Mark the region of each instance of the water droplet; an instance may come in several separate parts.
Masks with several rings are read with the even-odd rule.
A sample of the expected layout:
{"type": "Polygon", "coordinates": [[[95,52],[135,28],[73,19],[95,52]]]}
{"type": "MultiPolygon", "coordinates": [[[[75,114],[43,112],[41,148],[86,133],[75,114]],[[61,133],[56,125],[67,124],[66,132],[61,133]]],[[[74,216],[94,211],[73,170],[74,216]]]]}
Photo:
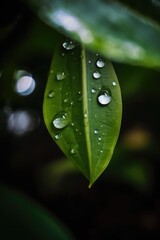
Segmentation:
{"type": "Polygon", "coordinates": [[[101,141],[101,137],[98,137],[98,140],[101,141]]]}
{"type": "Polygon", "coordinates": [[[55,139],[58,140],[60,139],[61,135],[62,134],[58,133],[55,135],[55,139]]]}
{"type": "Polygon", "coordinates": [[[71,154],[75,154],[76,152],[76,151],[73,147],[70,152],[71,154]]]}
{"type": "Polygon", "coordinates": [[[95,129],[94,132],[95,135],[99,134],[98,133],[98,129],[95,129]]]}
{"type": "Polygon", "coordinates": [[[63,44],[63,47],[67,50],[71,50],[75,48],[76,47],[76,43],[74,41],[70,40],[66,40],[63,44]]]}
{"type": "Polygon", "coordinates": [[[88,63],[91,64],[91,60],[89,60],[88,63]]]}
{"type": "Polygon", "coordinates": [[[84,113],[84,114],[85,119],[88,115],[87,113],[84,113]]]}
{"type": "Polygon", "coordinates": [[[114,80],[112,83],[113,86],[116,86],[117,84],[114,80]]]}
{"type": "Polygon", "coordinates": [[[102,105],[106,105],[110,103],[111,102],[111,98],[110,94],[108,90],[103,90],[99,93],[98,98],[98,102],[102,105]]]}
{"type": "Polygon", "coordinates": [[[74,155],[75,154],[78,152],[78,145],[73,145],[72,147],[71,145],[70,152],[70,153],[74,155]]]}
{"type": "Polygon", "coordinates": [[[78,94],[81,94],[81,91],[79,91],[78,94]]]}
{"type": "Polygon", "coordinates": [[[100,152],[101,153],[103,153],[102,149],[100,152]]]}
{"type": "Polygon", "coordinates": [[[72,101],[71,104],[71,106],[75,103],[72,101]]]}
{"type": "Polygon", "coordinates": [[[48,96],[49,98],[53,98],[55,96],[55,92],[51,90],[50,92],[49,90],[48,96]]]}
{"type": "Polygon", "coordinates": [[[64,102],[66,103],[70,100],[67,98],[63,100],[65,101],[64,102]]]}
{"type": "Polygon", "coordinates": [[[56,75],[56,79],[58,80],[62,80],[66,77],[65,76],[64,72],[58,72],[56,75]]]}
{"type": "Polygon", "coordinates": [[[99,59],[98,59],[96,63],[97,67],[102,68],[105,66],[105,61],[101,58],[99,59]]]}
{"type": "Polygon", "coordinates": [[[91,91],[92,93],[96,93],[96,92],[95,88],[92,88],[91,91]]]}
{"type": "Polygon", "coordinates": [[[53,122],[54,127],[58,129],[62,129],[64,128],[69,124],[70,120],[70,116],[68,112],[59,112],[59,113],[55,115],[53,122]]]}
{"type": "Polygon", "coordinates": [[[97,71],[96,70],[93,74],[93,78],[98,79],[101,77],[101,74],[97,71]]]}

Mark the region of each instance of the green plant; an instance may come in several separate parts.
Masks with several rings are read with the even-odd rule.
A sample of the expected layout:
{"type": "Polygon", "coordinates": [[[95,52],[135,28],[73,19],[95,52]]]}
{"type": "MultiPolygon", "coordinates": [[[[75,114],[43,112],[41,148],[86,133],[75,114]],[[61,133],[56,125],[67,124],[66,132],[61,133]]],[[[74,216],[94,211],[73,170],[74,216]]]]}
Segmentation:
{"type": "MultiPolygon", "coordinates": [[[[104,175],[91,191],[87,191],[85,201],[80,197],[79,205],[84,209],[87,205],[87,210],[81,215],[76,216],[77,225],[80,225],[80,232],[84,233],[85,226],[78,223],[79,218],[86,218],[87,214],[93,228],[97,225],[96,212],[92,220],[90,214],[97,205],[95,193],[106,200],[101,183],[109,183],[112,178],[117,181],[124,182],[138,191],[147,192],[152,188],[153,169],[159,150],[154,135],[159,134],[159,120],[157,116],[157,109],[159,109],[159,74],[157,70],[160,65],[160,36],[159,19],[160,5],[158,0],[139,1],[123,0],[119,1],[95,0],[86,1],[70,0],[52,0],[30,1],[30,9],[28,1],[16,1],[12,3],[16,10],[12,12],[12,5],[1,16],[0,31],[1,62],[0,76],[1,84],[0,105],[0,133],[2,162],[1,173],[1,182],[7,182],[29,193],[54,194],[53,211],[60,210],[62,206],[66,204],[67,213],[75,218],[71,206],[68,211],[66,192],[72,195],[81,192],[82,181],[78,188],[75,175],[70,174],[71,179],[66,178],[65,172],[75,173],[74,166],[68,161],[49,161],[58,158],[56,146],[51,156],[45,148],[48,143],[43,135],[33,136],[38,125],[43,132],[43,123],[39,124],[39,119],[35,117],[36,113],[35,109],[42,113],[42,103],[44,107],[44,117],[46,125],[52,137],[66,155],[81,171],[89,181],[90,187],[104,170],[110,161],[118,136],[120,128],[122,103],[119,83],[114,71],[113,66],[116,70],[122,90],[122,96],[124,104],[124,122],[127,126],[120,139],[108,169],[109,174],[104,175]],[[17,80],[24,71],[30,79],[31,72],[37,81],[36,90],[29,96],[24,92],[15,91],[17,80]],[[55,204],[58,193],[63,195],[62,203],[55,204]],[[29,117],[30,122],[26,131],[24,131],[25,117],[29,117]],[[94,205],[90,204],[90,195],[94,193],[94,205]],[[13,128],[12,124],[18,122],[22,128],[13,128]],[[130,117],[130,127],[125,123],[130,117]],[[87,198],[89,205],[85,204],[87,198]],[[54,58],[51,63],[52,53],[54,58]],[[44,104],[42,99],[44,93],[44,104]],[[151,154],[154,159],[150,158],[151,154]],[[51,62],[50,72],[49,66],[51,62]],[[46,85],[45,95],[44,89],[46,85]]],[[[8,229],[7,224],[9,223],[15,238],[21,237],[15,228],[18,224],[27,231],[28,226],[31,231],[26,239],[39,234],[32,226],[42,225],[42,236],[49,233],[54,237],[60,239],[71,238],[59,224],[41,209],[29,203],[3,187],[0,190],[1,197],[0,207],[3,214],[0,218],[4,236],[8,229]],[[33,223],[29,222],[32,215],[33,223]]],[[[99,204],[97,214],[102,214],[107,208],[105,218],[111,205],[99,204]]],[[[114,215],[112,209],[107,225],[114,215]]],[[[123,202],[128,202],[128,191],[126,196],[123,202]]],[[[116,197],[113,193],[110,203],[116,197]]],[[[105,226],[99,218],[99,225],[105,226]]],[[[154,222],[149,227],[154,228],[154,222]]]]}
{"type": "MultiPolygon", "coordinates": [[[[44,103],[44,116],[47,127],[51,135],[65,154],[81,171],[89,181],[91,186],[94,182],[105,169],[111,158],[118,136],[121,119],[121,100],[119,84],[111,64],[106,58],[110,58],[117,61],[150,67],[159,67],[160,63],[160,57],[159,53],[160,49],[160,37],[159,32],[160,30],[155,21],[149,21],[148,18],[142,17],[140,7],[138,13],[128,8],[122,3],[114,1],[98,1],[100,0],[88,1],[86,5],[84,1],[49,1],[32,1],[32,4],[42,19],[59,31],[67,35],[65,37],[60,34],[56,33],[55,37],[57,44],[55,44],[55,50],[45,94],[44,103]],[[104,62],[105,66],[101,67],[96,65],[97,60],[104,62]],[[99,101],[100,95],[105,103],[99,101]],[[67,40],[67,36],[71,38],[75,40],[67,40]],[[94,72],[98,75],[94,77],[94,72]],[[154,44],[152,43],[154,38],[154,44]]],[[[152,1],[150,4],[153,8],[159,6],[158,0],[156,3],[152,1]]]]}

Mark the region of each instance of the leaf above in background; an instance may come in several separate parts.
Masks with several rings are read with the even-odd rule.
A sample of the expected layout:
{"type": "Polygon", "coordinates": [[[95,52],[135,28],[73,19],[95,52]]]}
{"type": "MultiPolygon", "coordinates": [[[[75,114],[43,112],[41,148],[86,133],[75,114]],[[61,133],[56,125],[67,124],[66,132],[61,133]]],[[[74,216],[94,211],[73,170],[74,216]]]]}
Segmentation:
{"type": "Polygon", "coordinates": [[[78,44],[60,35],[59,39],[57,39],[57,46],[55,51],[45,92],[43,109],[45,122],[49,132],[63,152],[81,171],[89,181],[91,186],[106,168],[112,156],[113,152],[118,136],[120,128],[122,109],[121,95],[118,81],[111,63],[97,54],[92,53],[86,50],[78,44]]]}
{"type": "Polygon", "coordinates": [[[1,228],[0,235],[0,239],[32,240],[33,239],[44,240],[54,240],[52,239],[61,240],[69,240],[73,239],[71,235],[65,227],[61,224],[50,214],[42,208],[25,197],[18,193],[12,190],[7,187],[0,185],[0,230],[1,228]]]}
{"type": "Polygon", "coordinates": [[[97,51],[108,57],[118,61],[133,64],[142,65],[150,67],[160,67],[160,29],[155,22],[137,12],[136,12],[122,4],[115,1],[105,0],[107,1],[97,0],[87,0],[89,1],[81,0],[60,0],[42,0],[40,1],[32,1],[32,5],[35,5],[35,9],[37,9],[38,13],[43,20],[58,30],[81,42],[89,48],[97,51]]]}

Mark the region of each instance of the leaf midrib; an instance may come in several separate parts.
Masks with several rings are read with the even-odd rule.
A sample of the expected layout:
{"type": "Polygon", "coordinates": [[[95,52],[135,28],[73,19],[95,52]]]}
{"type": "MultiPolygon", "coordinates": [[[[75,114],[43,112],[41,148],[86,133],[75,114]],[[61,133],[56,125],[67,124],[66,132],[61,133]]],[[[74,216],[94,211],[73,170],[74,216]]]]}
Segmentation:
{"type": "Polygon", "coordinates": [[[90,136],[89,121],[88,100],[88,96],[87,81],[87,77],[86,70],[87,72],[86,65],[86,58],[85,49],[86,48],[82,47],[82,83],[83,101],[83,116],[84,122],[85,136],[87,148],[87,152],[89,165],[89,177],[90,179],[92,175],[91,170],[92,172],[91,163],[91,145],[90,136]],[[85,116],[86,113],[86,118],[85,116]]]}

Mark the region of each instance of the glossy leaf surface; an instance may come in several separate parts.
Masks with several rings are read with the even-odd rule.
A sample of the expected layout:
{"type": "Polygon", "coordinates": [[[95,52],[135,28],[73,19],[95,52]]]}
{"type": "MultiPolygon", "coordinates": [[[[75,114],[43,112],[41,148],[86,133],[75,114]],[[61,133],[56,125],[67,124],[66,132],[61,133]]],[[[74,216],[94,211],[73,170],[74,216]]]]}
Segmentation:
{"type": "Polygon", "coordinates": [[[91,49],[94,49],[102,53],[106,56],[115,60],[128,63],[154,67],[160,66],[160,54],[159,56],[160,48],[160,28],[155,22],[135,11],[116,1],[88,0],[89,1],[81,0],[82,1],[76,0],[43,0],[39,1],[33,1],[39,14],[43,20],[58,30],[81,42],[91,49]]]}
{"type": "Polygon", "coordinates": [[[58,42],[51,66],[49,77],[45,91],[44,102],[44,117],[46,125],[51,135],[64,153],[81,171],[86,177],[92,186],[94,182],[106,168],[111,158],[118,136],[120,127],[122,106],[120,88],[113,68],[110,62],[98,55],[87,51],[82,47],[72,41],[68,40],[61,36],[57,41],[58,42]]]}

